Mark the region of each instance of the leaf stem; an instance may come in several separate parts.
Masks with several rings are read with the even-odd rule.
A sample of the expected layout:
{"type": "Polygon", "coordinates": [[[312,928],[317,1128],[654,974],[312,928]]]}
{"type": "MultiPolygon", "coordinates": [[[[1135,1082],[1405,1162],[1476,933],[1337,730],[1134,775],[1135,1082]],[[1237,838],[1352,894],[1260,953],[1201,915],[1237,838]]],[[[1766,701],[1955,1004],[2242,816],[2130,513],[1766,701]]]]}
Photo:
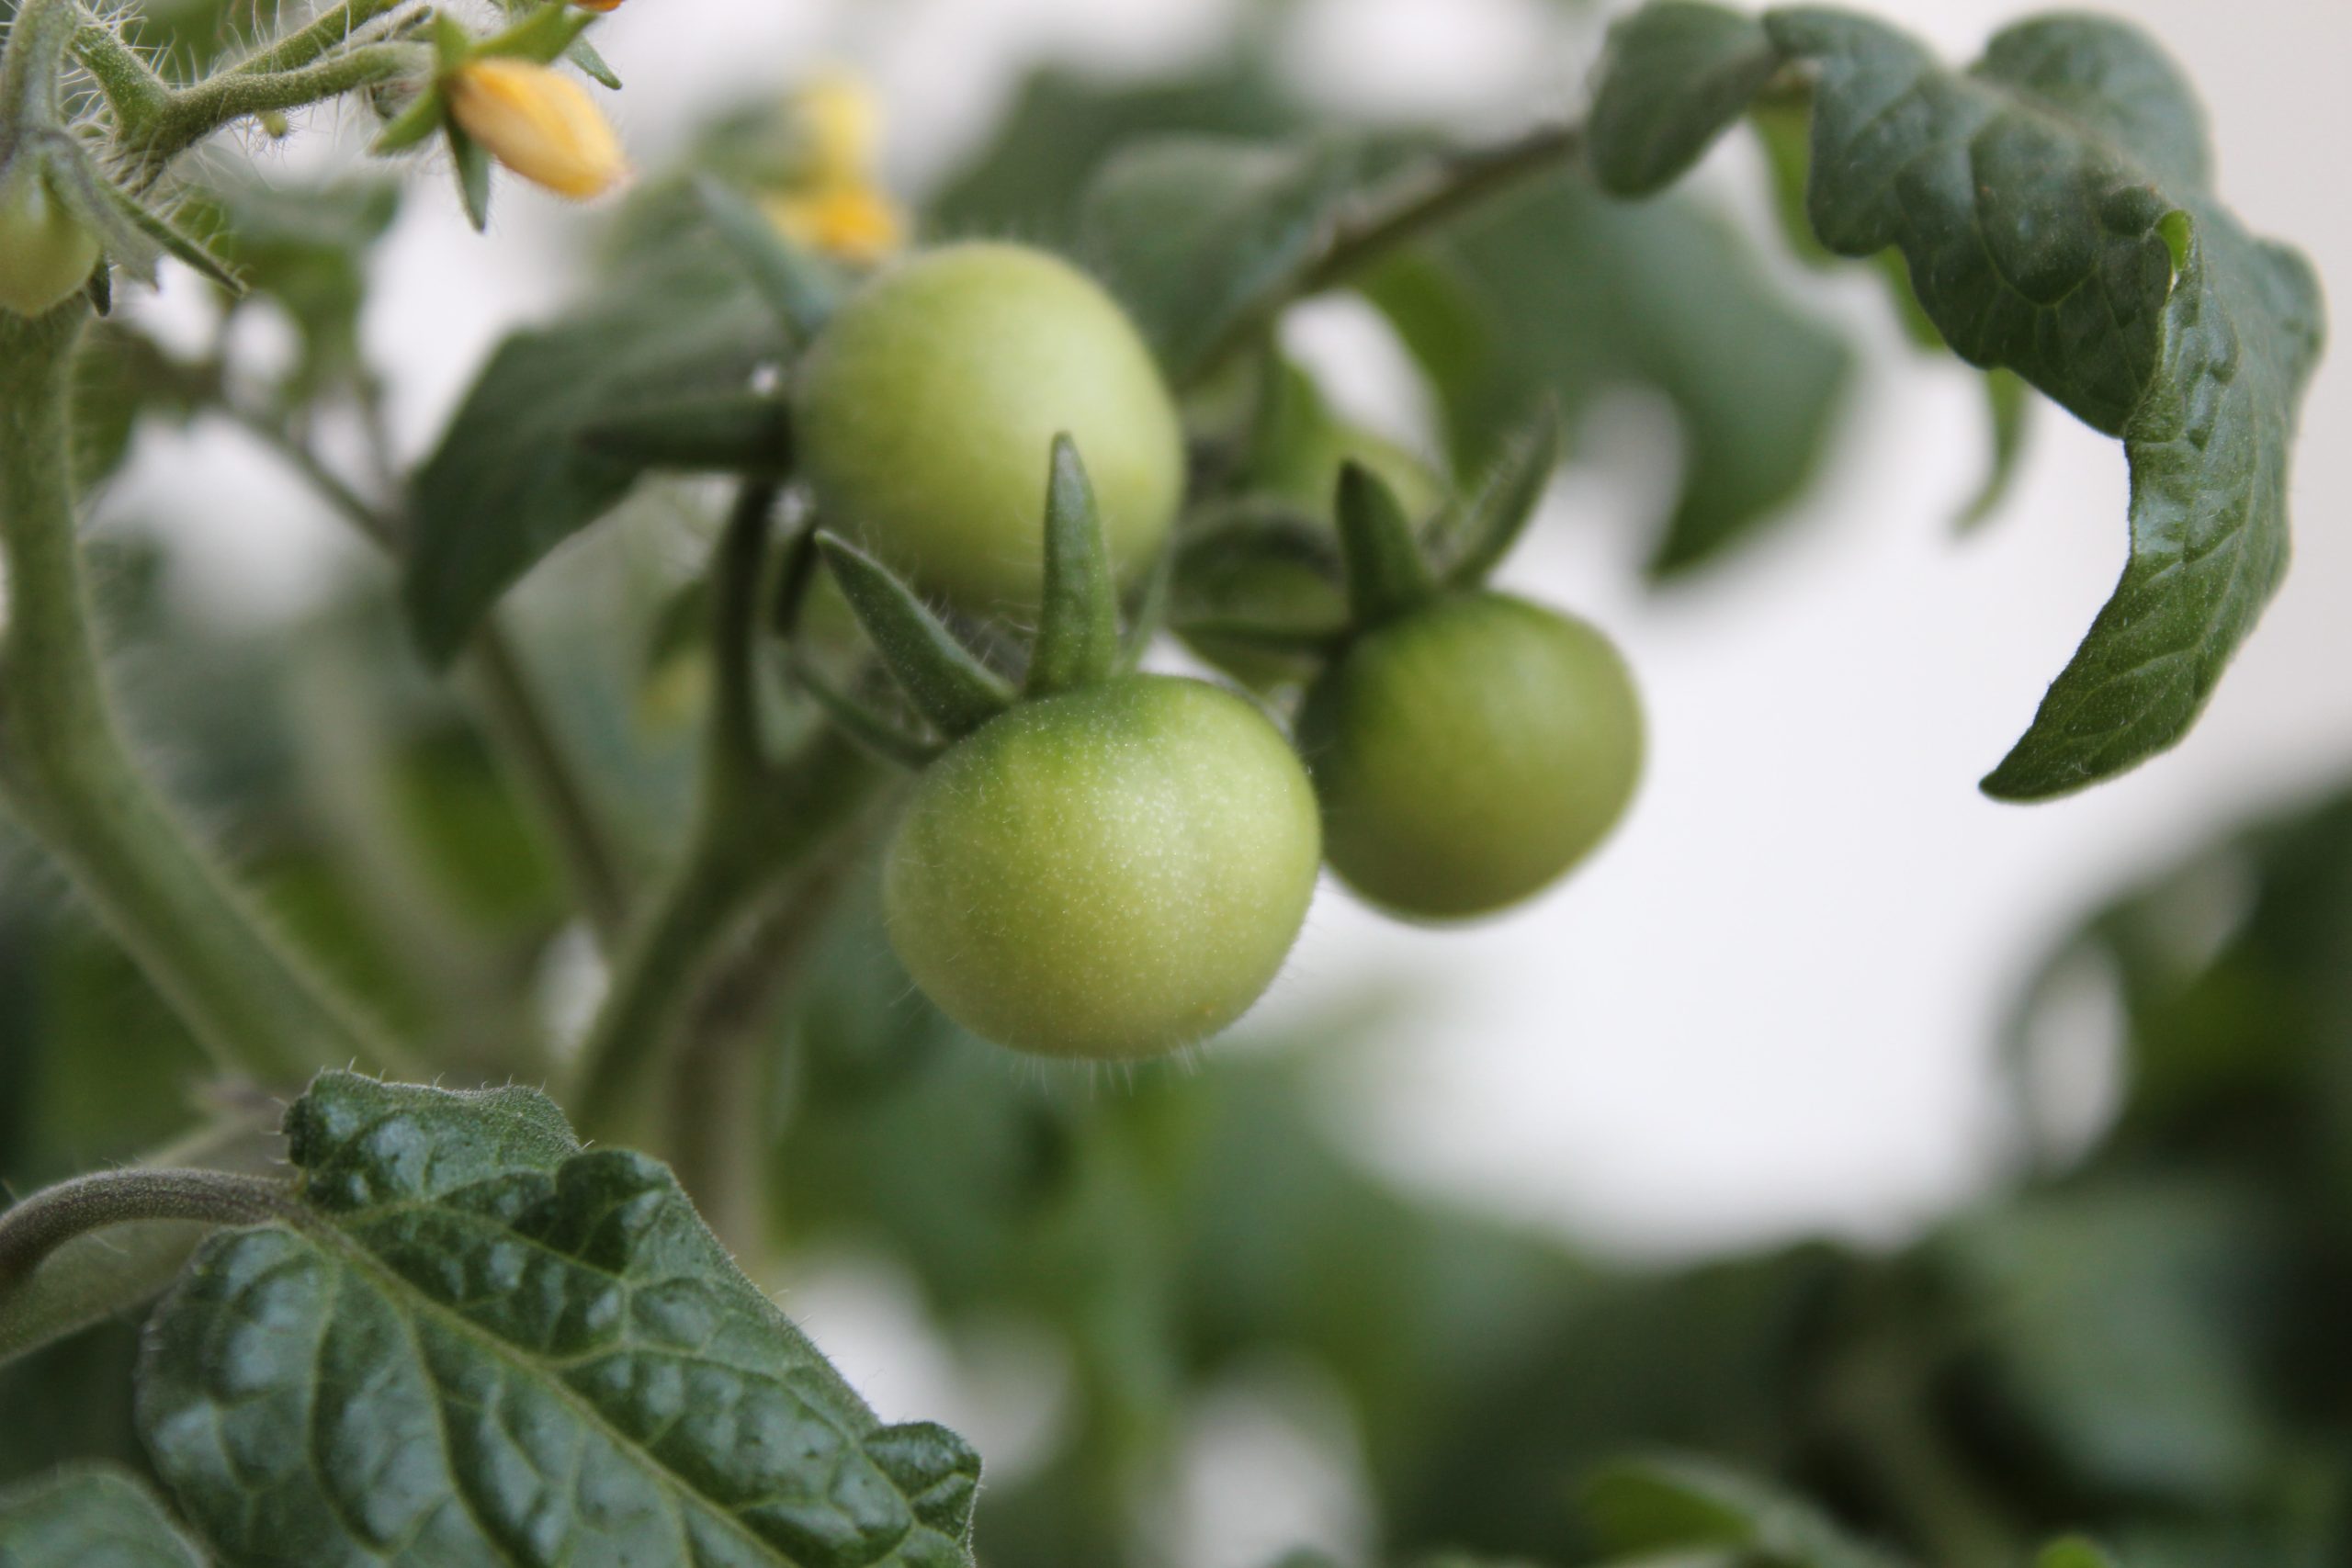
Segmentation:
{"type": "Polygon", "coordinates": [[[193,1221],[221,1224],[246,1224],[300,1216],[300,1207],[283,1182],[254,1176],[211,1170],[130,1168],[93,1173],[40,1191],[0,1213],[0,1303],[5,1303],[52,1253],[74,1239],[96,1229],[137,1221],[193,1221]]]}
{"type": "Polygon", "coordinates": [[[1580,124],[1555,123],[1537,127],[1507,142],[1464,151],[1441,160],[1427,175],[1339,225],[1299,291],[1308,295],[1341,285],[1368,265],[1469,211],[1532,180],[1559,171],[1581,160],[1586,141],[1580,124]]]}
{"type": "Polygon", "coordinates": [[[80,558],[68,459],[71,357],[89,311],[78,299],[36,320],[0,310],[0,558],[7,567],[7,622],[0,636],[0,794],[56,859],[222,1067],[269,1081],[296,1077],[322,1064],[355,1061],[380,1068],[397,1065],[399,1051],[271,935],[258,914],[190,836],[131,758],[105,683],[80,558]]]}

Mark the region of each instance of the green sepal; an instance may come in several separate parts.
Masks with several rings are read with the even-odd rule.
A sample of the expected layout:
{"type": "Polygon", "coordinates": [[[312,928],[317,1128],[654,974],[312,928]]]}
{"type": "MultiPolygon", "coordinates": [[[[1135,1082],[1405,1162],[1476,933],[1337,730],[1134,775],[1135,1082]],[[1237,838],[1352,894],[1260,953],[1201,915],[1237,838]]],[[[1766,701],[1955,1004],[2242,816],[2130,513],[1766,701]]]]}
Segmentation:
{"type": "Polygon", "coordinates": [[[492,163],[486,152],[453,122],[447,128],[447,139],[461,199],[470,224],[477,232],[486,232],[491,192],[492,163]]]}
{"type": "Polygon", "coordinates": [[[1474,588],[1482,584],[1525,534],[1565,454],[1565,430],[1556,398],[1548,396],[1509,440],[1475,493],[1451,510],[1439,525],[1439,536],[1448,558],[1442,567],[1442,579],[1449,588],[1474,588]]]}
{"type": "Polygon", "coordinates": [[[474,56],[479,49],[472,34],[447,10],[434,12],[430,26],[431,40],[439,72],[451,72],[474,56]]]}
{"type": "Polygon", "coordinates": [[[594,14],[575,9],[562,0],[552,0],[506,28],[481,40],[470,51],[472,58],[499,57],[522,58],[545,65],[566,54],[594,19],[594,14]]]}
{"type": "Polygon", "coordinates": [[[884,664],[921,714],[950,739],[970,733],[1007,708],[1015,696],[1010,685],[978,661],[898,577],[881,564],[835,535],[820,534],[818,546],[884,664]]]}
{"type": "Polygon", "coordinates": [[[1413,526],[1392,491],[1369,468],[1351,460],[1343,464],[1338,482],[1336,513],[1351,612],[1358,629],[1372,627],[1415,609],[1435,596],[1439,585],[1420,550],[1413,526]]]}
{"type": "Polygon", "coordinates": [[[911,735],[862,702],[833,686],[805,661],[795,660],[791,679],[823,712],[829,721],[853,742],[885,761],[918,772],[947,750],[944,744],[911,735]]]}
{"type": "Polygon", "coordinates": [[[437,85],[427,85],[381,129],[367,149],[372,156],[388,156],[418,147],[443,129],[447,108],[437,85]]]}
{"type": "Polygon", "coordinates": [[[51,176],[50,188],[74,216],[96,232],[106,254],[142,281],[153,282],[156,260],[165,254],[186,264],[236,299],[246,293],[245,285],[223,262],[166,219],[100,175],[78,149],[68,154],[51,154],[42,158],[42,170],[51,176]]]}
{"type": "Polygon", "coordinates": [[[564,52],[564,58],[598,84],[612,91],[620,91],[623,85],[621,80],[594,47],[583,36],[574,39],[564,52]]]}
{"type": "Polygon", "coordinates": [[[755,205],[735,190],[707,175],[695,180],[695,190],[705,213],[724,245],[742,267],[754,288],[793,336],[804,342],[814,335],[832,311],[842,289],[842,279],[830,266],[786,240],[755,205]]]}
{"type": "Polygon", "coordinates": [[[792,457],[791,427],[787,407],[776,397],[745,391],[684,398],[642,408],[591,423],[579,434],[580,443],[596,453],[648,468],[737,474],[750,477],[784,478],[790,472],[792,457]]]}
{"type": "Polygon", "coordinates": [[[1101,682],[1115,671],[1120,656],[1116,593],[1094,494],[1073,440],[1067,433],[1057,434],[1051,447],[1045,525],[1043,597],[1025,687],[1028,695],[1046,695],[1101,682]]]}

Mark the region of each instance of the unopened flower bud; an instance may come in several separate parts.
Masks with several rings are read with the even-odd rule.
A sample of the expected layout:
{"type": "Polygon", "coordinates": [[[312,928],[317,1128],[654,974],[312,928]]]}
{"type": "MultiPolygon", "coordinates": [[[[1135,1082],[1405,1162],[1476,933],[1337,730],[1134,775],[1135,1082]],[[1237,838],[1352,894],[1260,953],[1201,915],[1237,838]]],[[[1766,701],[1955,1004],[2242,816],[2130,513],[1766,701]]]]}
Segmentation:
{"type": "Polygon", "coordinates": [[[626,175],[628,167],[616,136],[582,85],[548,67],[513,58],[494,57],[469,61],[452,72],[443,85],[447,102],[458,126],[493,158],[520,175],[568,197],[583,200],[604,193],[626,175]]]}

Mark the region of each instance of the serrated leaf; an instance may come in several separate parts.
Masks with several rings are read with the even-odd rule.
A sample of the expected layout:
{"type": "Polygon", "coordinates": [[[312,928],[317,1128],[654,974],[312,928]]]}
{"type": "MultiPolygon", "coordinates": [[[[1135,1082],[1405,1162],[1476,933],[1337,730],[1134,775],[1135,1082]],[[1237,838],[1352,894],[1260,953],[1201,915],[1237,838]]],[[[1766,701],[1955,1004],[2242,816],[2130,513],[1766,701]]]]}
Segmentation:
{"type": "Polygon", "coordinates": [[[463,649],[490,606],[547,553],[617,504],[636,483],[640,466],[599,449],[585,438],[594,428],[686,399],[744,390],[757,367],[780,356],[786,344],[766,312],[746,291],[674,299],[649,287],[636,298],[598,306],[504,341],[474,385],[415,480],[413,545],[405,566],[404,598],[413,628],[428,658],[445,663],[463,649]]]}
{"type": "Polygon", "coordinates": [[[203,1558],[181,1532],[151,1492],[128,1473],[109,1466],[78,1466],[0,1492],[0,1563],[8,1568],[203,1568],[203,1558]]]}
{"type": "Polygon", "coordinates": [[[1277,144],[1201,137],[1176,137],[1142,142],[1105,162],[1081,201],[1078,242],[1080,254],[1135,317],[1171,380],[1182,385],[1207,367],[1218,352],[1289,301],[1319,259],[1339,215],[1393,169],[1395,161],[1357,139],[1277,144]]]}
{"type": "Polygon", "coordinates": [[[1615,1463],[1597,1475],[1587,1488],[1586,1511],[1601,1540],[1617,1552],[1642,1553],[1705,1547],[1731,1548],[1752,1553],[1779,1568],[1896,1568],[1896,1561],[1855,1540],[1809,1504],[1711,1461],[1679,1455],[1615,1463]]]}
{"type": "MultiPolygon", "coordinates": [[[[1852,257],[1899,250],[1925,314],[1962,358],[2012,371],[2098,429],[2123,438],[2132,471],[2130,556],[2120,582],[2016,748],[1983,783],[1987,793],[2012,799],[2047,798],[2112,776],[2175,743],[2192,723],[2278,582],[2286,564],[2288,450],[2324,331],[2318,281],[2301,255],[2247,234],[2214,197],[2202,110],[2173,63],[2145,35],[2120,21],[2074,15],[2032,19],[2000,32],[1967,72],[1950,71],[1903,32],[1848,12],[1805,7],[1768,13],[1763,25],[1781,56],[1815,71],[1809,221],[1828,249],[1852,257]]],[[[1725,123],[1720,78],[1702,73],[1672,85],[1664,53],[1618,62],[1679,105],[1653,110],[1685,127],[1725,123]]]]}
{"type": "Polygon", "coordinates": [[[158,1469],[207,1536],[238,1563],[300,1565],[368,1562],[451,1568],[531,1562],[931,1568],[964,1564],[978,1461],[952,1433],[927,1424],[885,1427],[718,1247],[664,1167],[627,1150],[582,1150],[551,1101],[528,1089],[459,1094],[329,1073],[288,1114],[288,1148],[308,1221],[220,1234],[208,1243],[151,1324],[141,1366],[140,1423],[158,1469]]]}
{"type": "Polygon", "coordinates": [[[1622,196],[1653,193],[1688,171],[1725,128],[1746,112],[1752,99],[1785,63],[1762,24],[1749,15],[1697,0],[1657,0],[1622,17],[1611,27],[1587,127],[1589,166],[1601,188],[1622,196]]]}

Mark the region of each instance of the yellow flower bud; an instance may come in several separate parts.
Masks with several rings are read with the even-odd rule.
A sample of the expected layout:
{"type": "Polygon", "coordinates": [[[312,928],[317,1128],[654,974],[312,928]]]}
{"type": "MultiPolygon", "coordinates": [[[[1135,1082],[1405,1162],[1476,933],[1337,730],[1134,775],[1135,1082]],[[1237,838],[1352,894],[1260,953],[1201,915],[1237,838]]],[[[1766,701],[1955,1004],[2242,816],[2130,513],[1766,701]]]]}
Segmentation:
{"type": "Polygon", "coordinates": [[[581,84],[547,67],[518,59],[492,57],[470,61],[456,68],[444,82],[443,90],[456,123],[497,161],[522,176],[568,197],[583,200],[604,193],[626,175],[628,167],[616,135],[581,84]]]}
{"type": "Polygon", "coordinates": [[[878,262],[897,251],[905,241],[906,225],[899,210],[885,194],[860,181],[843,181],[794,190],[771,197],[763,205],[771,220],[789,241],[820,254],[863,265],[878,262]]]}
{"type": "Polygon", "coordinates": [[[622,0],[572,0],[573,4],[582,9],[601,14],[605,14],[616,10],[622,3],[622,0]]]}
{"type": "Polygon", "coordinates": [[[876,161],[881,139],[882,111],[876,96],[862,80],[845,72],[827,72],[796,91],[789,105],[796,129],[803,139],[804,179],[817,185],[863,181],[876,161]]]}

